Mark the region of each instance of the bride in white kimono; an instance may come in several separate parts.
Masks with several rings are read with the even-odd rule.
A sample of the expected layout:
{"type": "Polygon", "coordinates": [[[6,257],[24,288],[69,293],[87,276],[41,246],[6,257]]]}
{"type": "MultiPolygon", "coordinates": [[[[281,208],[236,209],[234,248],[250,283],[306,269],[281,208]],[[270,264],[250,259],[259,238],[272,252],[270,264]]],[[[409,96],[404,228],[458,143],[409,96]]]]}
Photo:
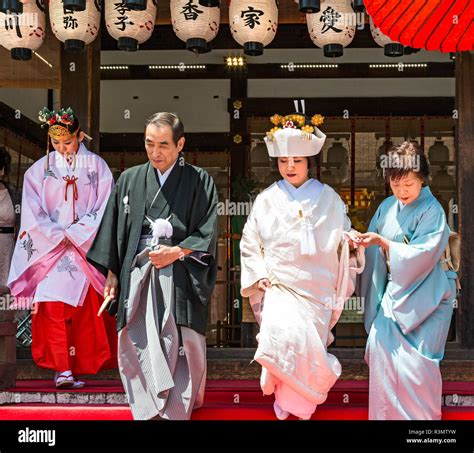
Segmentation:
{"type": "Polygon", "coordinates": [[[369,419],[380,420],[435,420],[441,418],[442,382],[439,364],[443,356],[453,310],[453,302],[456,296],[456,272],[450,260],[442,259],[450,234],[443,208],[427,186],[422,186],[429,173],[428,164],[421,148],[415,144],[406,142],[389,151],[385,161],[384,172],[394,194],[383,201],[377,210],[370,224],[368,233],[361,235],[361,244],[368,248],[366,252],[367,263],[360,282],[360,294],[365,300],[365,325],[368,336],[365,359],[370,369],[369,390],[369,419]]]}
{"type": "Polygon", "coordinates": [[[261,384],[264,395],[275,394],[274,410],[278,419],[286,419],[290,413],[302,419],[310,419],[317,406],[325,401],[329,391],[341,374],[341,365],[335,356],[327,352],[327,347],[334,339],[331,330],[339,318],[346,298],[353,293],[356,274],[363,270],[363,247],[358,248],[357,256],[350,257],[349,248],[356,241],[354,232],[348,233],[351,225],[342,200],[334,189],[308,176],[310,157],[320,152],[326,138],[316,126],[323,121],[319,114],[312,118],[312,125],[306,123],[304,115],[290,115],[286,118],[275,115],[271,121],[285,127],[272,129],[265,139],[269,155],[278,158],[278,168],[283,179],[273,184],[257,196],[243,231],[241,243],[241,294],[249,299],[260,327],[257,350],[254,359],[262,365],[261,384]]]}

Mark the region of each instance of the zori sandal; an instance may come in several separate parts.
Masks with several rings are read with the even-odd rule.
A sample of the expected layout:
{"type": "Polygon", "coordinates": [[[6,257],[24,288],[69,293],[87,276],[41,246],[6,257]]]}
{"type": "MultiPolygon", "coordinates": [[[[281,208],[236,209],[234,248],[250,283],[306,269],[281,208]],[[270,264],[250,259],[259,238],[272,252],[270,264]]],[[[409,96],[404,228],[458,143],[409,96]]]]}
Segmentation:
{"type": "Polygon", "coordinates": [[[74,378],[71,373],[56,373],[55,380],[55,384],[57,388],[70,388],[74,386],[74,378]]]}
{"type": "Polygon", "coordinates": [[[74,379],[74,383],[72,387],[73,389],[80,388],[84,387],[85,386],[85,382],[78,380],[75,378],[74,379]]]}

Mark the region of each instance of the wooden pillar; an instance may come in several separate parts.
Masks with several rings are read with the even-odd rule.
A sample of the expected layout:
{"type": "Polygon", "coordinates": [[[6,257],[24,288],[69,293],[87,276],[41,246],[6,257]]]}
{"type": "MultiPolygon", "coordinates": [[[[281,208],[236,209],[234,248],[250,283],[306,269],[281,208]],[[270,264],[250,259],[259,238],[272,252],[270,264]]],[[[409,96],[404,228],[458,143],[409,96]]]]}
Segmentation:
{"type": "Polygon", "coordinates": [[[16,378],[16,324],[14,321],[14,311],[7,309],[10,303],[9,292],[8,288],[4,286],[0,286],[0,299],[1,303],[0,312],[0,389],[10,388],[15,386],[16,378]]]}
{"type": "Polygon", "coordinates": [[[457,170],[459,213],[459,230],[461,234],[461,274],[462,296],[459,304],[460,316],[460,328],[459,337],[462,348],[474,348],[474,242],[472,238],[474,230],[474,125],[474,112],[472,108],[474,104],[474,80],[472,76],[474,72],[474,51],[457,53],[456,62],[456,109],[455,113],[458,117],[456,132],[457,144],[457,170]]]}
{"type": "Polygon", "coordinates": [[[49,110],[53,110],[54,108],[54,90],[52,89],[48,89],[47,94],[47,106],[49,110]]]}
{"type": "MultiPolygon", "coordinates": [[[[248,177],[248,170],[250,138],[247,121],[248,120],[246,106],[248,81],[245,73],[240,71],[231,75],[231,97],[229,105],[230,123],[230,154],[231,166],[230,173],[231,185],[237,178],[244,177],[248,177]]],[[[253,330],[253,323],[249,321],[249,306],[242,306],[239,311],[233,308],[234,316],[240,313],[241,317],[241,347],[252,347],[254,339],[253,330]]],[[[240,279],[240,272],[230,274],[231,278],[240,279]]],[[[248,300],[245,298],[241,298],[243,305],[248,305],[248,300]]],[[[243,201],[235,199],[231,194],[231,199],[236,202],[243,201]]]]}
{"type": "Polygon", "coordinates": [[[356,158],[356,122],[355,118],[351,118],[351,133],[350,144],[351,150],[350,148],[351,157],[350,178],[351,182],[350,201],[351,207],[354,208],[355,206],[355,188],[356,158]]]}
{"type": "Polygon", "coordinates": [[[60,107],[71,107],[77,116],[83,131],[92,137],[92,142],[85,142],[86,146],[92,151],[99,152],[99,147],[100,131],[99,127],[100,119],[100,60],[101,38],[100,33],[94,42],[87,46],[86,51],[81,53],[76,53],[66,52],[61,44],[61,72],[60,107]]]}
{"type": "Polygon", "coordinates": [[[231,141],[230,145],[231,163],[231,180],[239,176],[247,176],[248,170],[248,159],[249,139],[250,135],[247,131],[247,113],[246,109],[247,89],[247,79],[244,73],[239,73],[231,76],[231,100],[229,108],[230,112],[230,135],[231,141]],[[239,142],[239,135],[241,139],[239,142]]]}
{"type": "MultiPolygon", "coordinates": [[[[388,156],[388,152],[390,148],[390,147],[389,143],[391,139],[391,130],[390,117],[385,118],[385,152],[388,156]]],[[[384,189],[386,198],[390,195],[390,185],[385,180],[384,189]]]]}
{"type": "Polygon", "coordinates": [[[426,130],[425,121],[425,117],[423,116],[419,118],[420,122],[420,146],[425,152],[425,128],[426,130]]]}

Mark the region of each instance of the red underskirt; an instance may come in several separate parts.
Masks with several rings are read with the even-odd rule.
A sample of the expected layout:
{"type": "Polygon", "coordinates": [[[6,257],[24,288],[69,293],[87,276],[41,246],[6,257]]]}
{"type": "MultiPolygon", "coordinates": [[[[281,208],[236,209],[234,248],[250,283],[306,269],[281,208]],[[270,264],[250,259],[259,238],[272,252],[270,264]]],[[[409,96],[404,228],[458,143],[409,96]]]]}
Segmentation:
{"type": "Polygon", "coordinates": [[[71,370],[73,374],[95,374],[101,370],[115,368],[117,367],[117,343],[116,320],[105,311],[99,318],[97,314],[102,302],[97,292],[90,286],[83,305],[79,307],[74,307],[61,302],[41,302],[37,304],[38,309],[36,313],[32,315],[32,355],[35,362],[39,367],[59,371],[71,370]]]}

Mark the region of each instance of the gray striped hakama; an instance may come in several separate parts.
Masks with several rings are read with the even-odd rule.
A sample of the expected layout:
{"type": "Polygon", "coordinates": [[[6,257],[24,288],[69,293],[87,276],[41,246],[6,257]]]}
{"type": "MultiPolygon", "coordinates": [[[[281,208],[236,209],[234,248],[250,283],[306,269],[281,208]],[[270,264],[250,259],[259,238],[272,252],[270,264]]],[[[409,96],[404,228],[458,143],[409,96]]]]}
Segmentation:
{"type": "MultiPolygon", "coordinates": [[[[129,298],[126,302],[127,312],[127,324],[118,334],[118,354],[119,370],[132,412],[134,420],[145,420],[153,418],[160,418],[172,420],[189,420],[193,409],[200,407],[203,402],[206,379],[206,347],[205,336],[189,328],[176,325],[174,314],[174,298],[173,265],[157,270],[150,262],[148,254],[151,249],[151,236],[142,236],[132,268],[129,298]]],[[[160,244],[166,243],[161,238],[160,244]]]]}

